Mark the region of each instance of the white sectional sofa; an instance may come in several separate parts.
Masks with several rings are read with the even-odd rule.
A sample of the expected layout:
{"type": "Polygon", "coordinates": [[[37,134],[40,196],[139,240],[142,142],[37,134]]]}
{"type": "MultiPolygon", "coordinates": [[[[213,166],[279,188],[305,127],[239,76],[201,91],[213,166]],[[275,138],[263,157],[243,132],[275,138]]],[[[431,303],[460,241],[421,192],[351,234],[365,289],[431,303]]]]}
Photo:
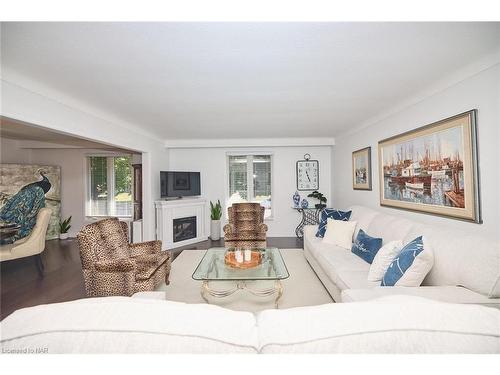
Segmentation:
{"type": "Polygon", "coordinates": [[[234,311],[208,304],[188,304],[161,300],[118,297],[92,298],[63,303],[44,305],[18,310],[1,322],[1,353],[500,353],[500,310],[481,306],[452,304],[405,296],[392,296],[373,301],[323,305],[281,310],[266,310],[255,315],[248,312],[234,311]]]}
{"type": "Polygon", "coordinates": [[[350,220],[357,221],[354,239],[361,228],[371,236],[382,238],[384,244],[393,240],[403,240],[404,244],[423,234],[431,245],[434,252],[434,265],[420,287],[383,287],[378,283],[367,281],[370,265],[348,250],[332,245],[323,243],[321,238],[315,237],[317,226],[306,226],[304,232],[304,252],[306,258],[336,302],[349,302],[367,300],[389,295],[403,294],[423,297],[447,302],[485,305],[500,307],[500,243],[479,237],[465,235],[459,232],[425,225],[405,219],[389,215],[361,206],[354,206],[347,209],[353,211],[350,220]]]}

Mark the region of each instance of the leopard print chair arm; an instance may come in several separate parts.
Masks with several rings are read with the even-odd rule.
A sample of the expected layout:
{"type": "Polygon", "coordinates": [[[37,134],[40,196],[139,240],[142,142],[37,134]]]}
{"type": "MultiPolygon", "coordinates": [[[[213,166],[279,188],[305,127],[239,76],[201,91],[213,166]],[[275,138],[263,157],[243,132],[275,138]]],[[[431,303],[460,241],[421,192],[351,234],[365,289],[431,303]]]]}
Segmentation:
{"type": "Polygon", "coordinates": [[[118,273],[129,272],[133,272],[135,268],[135,264],[132,260],[125,258],[118,258],[118,259],[98,261],[94,263],[95,271],[100,272],[114,272],[118,273]]]}
{"type": "Polygon", "coordinates": [[[131,296],[134,292],[134,288],[136,268],[135,262],[126,258],[117,258],[119,259],[108,260],[95,262],[90,281],[89,289],[87,292],[88,296],[98,297],[103,296],[131,296]]]}
{"type": "Polygon", "coordinates": [[[143,254],[132,258],[136,263],[136,280],[142,274],[149,274],[151,270],[155,270],[159,264],[160,258],[161,258],[160,254],[143,254]]]}
{"type": "Polygon", "coordinates": [[[139,255],[148,254],[157,254],[161,252],[162,245],[161,241],[155,240],[157,241],[151,241],[139,243],[130,243],[129,245],[130,255],[131,257],[135,257],[139,255]]]}
{"type": "Polygon", "coordinates": [[[226,224],[223,228],[225,235],[228,235],[233,233],[237,230],[235,230],[235,226],[232,224],[226,224]]]}
{"type": "Polygon", "coordinates": [[[260,223],[258,227],[258,232],[262,233],[266,233],[268,230],[268,226],[266,224],[262,223],[260,223]]]}
{"type": "Polygon", "coordinates": [[[157,253],[153,254],[141,254],[136,256],[132,258],[136,263],[137,264],[152,265],[156,265],[158,262],[160,257],[161,256],[157,253]]]}

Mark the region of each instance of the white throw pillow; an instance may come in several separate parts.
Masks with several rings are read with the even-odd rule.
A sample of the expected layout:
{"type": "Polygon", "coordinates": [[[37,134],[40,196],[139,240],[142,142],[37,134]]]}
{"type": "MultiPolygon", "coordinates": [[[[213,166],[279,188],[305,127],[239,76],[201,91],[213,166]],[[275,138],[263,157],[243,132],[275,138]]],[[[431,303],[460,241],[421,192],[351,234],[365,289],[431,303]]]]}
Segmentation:
{"type": "Polygon", "coordinates": [[[384,245],[379,250],[376,254],[374,259],[370,267],[368,277],[368,281],[381,281],[386,271],[389,266],[399,253],[403,247],[403,243],[400,239],[396,241],[391,241],[384,245]]]}
{"type": "Polygon", "coordinates": [[[353,235],[356,227],[357,221],[351,221],[335,220],[328,217],[327,223],[327,227],[326,232],[323,239],[323,242],[330,244],[336,245],[346,249],[351,250],[353,239],[353,235]]]}

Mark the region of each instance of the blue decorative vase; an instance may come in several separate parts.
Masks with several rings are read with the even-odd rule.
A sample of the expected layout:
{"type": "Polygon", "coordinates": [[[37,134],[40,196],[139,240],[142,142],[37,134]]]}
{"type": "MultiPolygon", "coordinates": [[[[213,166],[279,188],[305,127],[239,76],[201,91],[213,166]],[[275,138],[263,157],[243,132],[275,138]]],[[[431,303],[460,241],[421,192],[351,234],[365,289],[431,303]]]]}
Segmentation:
{"type": "Polygon", "coordinates": [[[308,208],[309,203],[308,202],[305,198],[303,200],[302,198],[301,205],[301,206],[303,209],[308,208]]]}
{"type": "Polygon", "coordinates": [[[299,193],[296,191],[293,196],[292,199],[293,199],[294,207],[296,208],[300,207],[300,198],[301,200],[299,193]]]}

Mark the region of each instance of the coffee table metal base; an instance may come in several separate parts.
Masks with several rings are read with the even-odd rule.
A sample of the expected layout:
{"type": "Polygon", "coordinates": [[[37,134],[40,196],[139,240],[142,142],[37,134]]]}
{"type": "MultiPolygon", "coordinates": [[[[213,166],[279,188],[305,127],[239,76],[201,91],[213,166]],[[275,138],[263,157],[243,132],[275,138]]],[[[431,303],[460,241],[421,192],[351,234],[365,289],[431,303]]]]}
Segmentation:
{"type": "Polygon", "coordinates": [[[221,298],[229,296],[236,292],[236,291],[245,289],[252,294],[256,296],[263,297],[270,296],[276,294],[275,303],[275,308],[278,308],[279,300],[283,293],[283,287],[280,280],[274,280],[274,287],[263,289],[254,289],[247,286],[244,280],[237,281],[234,287],[230,289],[224,290],[218,290],[212,289],[209,285],[209,281],[205,280],[202,284],[201,291],[201,295],[204,300],[208,303],[207,295],[218,298],[221,298]]]}

